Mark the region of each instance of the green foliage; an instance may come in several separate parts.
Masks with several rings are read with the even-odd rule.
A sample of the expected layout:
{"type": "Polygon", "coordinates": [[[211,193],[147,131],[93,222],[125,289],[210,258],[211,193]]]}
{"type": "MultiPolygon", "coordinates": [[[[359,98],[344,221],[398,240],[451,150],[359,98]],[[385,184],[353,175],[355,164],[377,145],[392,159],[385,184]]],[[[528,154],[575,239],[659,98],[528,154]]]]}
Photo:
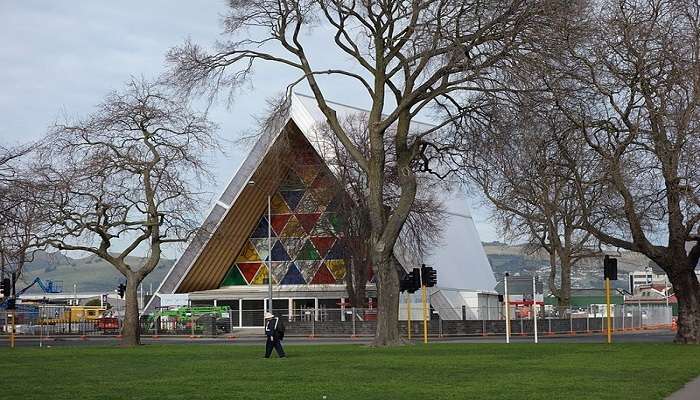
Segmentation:
{"type": "Polygon", "coordinates": [[[286,399],[378,399],[432,398],[437,399],[662,399],[700,373],[700,347],[668,344],[617,344],[610,346],[599,344],[443,344],[406,346],[397,348],[376,349],[358,345],[338,345],[286,346],[289,359],[262,359],[264,345],[257,346],[237,345],[151,345],[134,348],[102,347],[22,348],[14,349],[0,348],[0,368],[3,372],[4,392],[12,397],[53,399],[256,399],[263,398],[286,399]]]}

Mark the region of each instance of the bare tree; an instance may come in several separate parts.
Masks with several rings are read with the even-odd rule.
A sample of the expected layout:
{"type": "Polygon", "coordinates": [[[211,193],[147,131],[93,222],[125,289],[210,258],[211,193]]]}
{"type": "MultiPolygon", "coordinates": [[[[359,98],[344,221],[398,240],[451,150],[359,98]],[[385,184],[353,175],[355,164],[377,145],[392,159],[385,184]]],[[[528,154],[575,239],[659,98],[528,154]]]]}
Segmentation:
{"type": "Polygon", "coordinates": [[[21,279],[24,267],[33,260],[34,252],[41,247],[38,238],[41,225],[44,218],[43,210],[38,207],[36,202],[32,201],[35,187],[31,182],[17,179],[6,191],[0,203],[5,209],[0,218],[0,277],[14,277],[14,283],[21,279]]]}
{"type": "Polygon", "coordinates": [[[53,127],[42,149],[36,173],[42,187],[39,205],[48,211],[43,241],[57,249],[92,253],[107,261],[126,278],[126,305],[123,332],[125,345],[138,345],[140,341],[137,289],[142,280],[158,265],[164,245],[187,241],[196,230],[201,202],[201,185],[209,176],[205,157],[209,151],[218,149],[218,140],[214,133],[215,127],[204,115],[191,110],[183,100],[172,96],[159,84],[133,79],[123,91],[111,93],[98,107],[96,111],[84,119],[53,127]],[[146,251],[141,265],[130,265],[127,257],[137,251],[146,251]]]}
{"type": "MultiPolygon", "coordinates": [[[[366,284],[372,267],[371,256],[371,244],[366,234],[371,230],[370,213],[368,203],[368,186],[367,177],[327,124],[320,124],[317,129],[325,151],[324,158],[336,178],[341,201],[338,212],[344,222],[341,239],[348,250],[347,254],[350,267],[346,276],[346,281],[349,298],[354,307],[366,307],[366,284]]],[[[406,274],[405,267],[411,266],[400,264],[415,260],[419,262],[428,254],[432,246],[441,240],[441,229],[440,220],[444,217],[442,203],[436,196],[446,188],[435,189],[442,184],[434,175],[426,174],[418,177],[418,185],[414,202],[398,239],[400,246],[394,248],[394,256],[392,262],[400,275],[406,274]]],[[[368,128],[361,112],[341,118],[341,124],[351,140],[364,155],[369,154],[368,128]]],[[[388,212],[398,204],[401,191],[395,171],[395,162],[392,158],[392,143],[387,143],[385,148],[390,149],[386,164],[384,198],[383,203],[388,212]]]]}
{"type": "Polygon", "coordinates": [[[32,258],[32,250],[36,244],[36,233],[41,217],[34,203],[27,200],[32,198],[34,192],[31,182],[23,176],[24,161],[34,148],[35,144],[27,144],[8,148],[0,147],[0,278],[14,276],[15,282],[21,278],[23,268],[32,258]]]}
{"type": "Polygon", "coordinates": [[[700,255],[700,151],[700,3],[691,1],[653,0],[645,1],[610,0],[590,3],[582,14],[571,20],[570,34],[561,38],[562,53],[549,61],[552,73],[543,80],[553,94],[552,99],[573,129],[561,135],[559,139],[561,153],[568,161],[583,217],[582,226],[602,242],[646,255],[667,273],[679,302],[677,342],[700,343],[700,287],[695,271],[700,255]],[[571,150],[571,143],[583,143],[587,151],[571,150]],[[589,174],[580,173],[582,164],[589,166],[589,174]]]}
{"type": "Polygon", "coordinates": [[[223,88],[234,90],[248,79],[255,63],[269,61],[298,72],[300,76],[289,88],[301,82],[307,83],[333,133],[366,177],[370,230],[370,260],[377,273],[379,290],[378,319],[374,345],[391,345],[400,343],[398,331],[398,295],[399,277],[392,261],[393,250],[412,208],[418,185],[418,175],[437,169],[425,166],[423,154],[449,124],[449,120],[437,121],[436,126],[426,129],[417,128],[414,119],[440,101],[451,101],[455,97],[468,99],[471,93],[489,90],[501,69],[511,67],[516,54],[525,51],[545,15],[547,1],[405,0],[351,2],[340,0],[231,0],[229,13],[224,18],[224,29],[230,40],[219,43],[216,53],[208,55],[201,47],[189,42],[169,53],[172,80],[187,91],[212,94],[223,88]],[[371,107],[366,119],[369,150],[365,155],[343,127],[336,110],[327,100],[327,94],[320,79],[323,75],[348,80],[362,88],[371,107]],[[315,68],[312,54],[307,53],[307,33],[315,28],[314,35],[326,35],[334,50],[351,59],[353,65],[343,64],[334,68],[315,68]],[[394,208],[384,207],[388,155],[396,161],[393,168],[401,193],[394,208]]]}
{"type": "Polygon", "coordinates": [[[518,240],[527,239],[527,251],[536,252],[544,249],[549,256],[550,271],[548,279],[549,290],[557,299],[559,308],[563,310],[570,306],[572,270],[581,259],[596,255],[591,234],[580,228],[583,217],[574,186],[570,184],[572,174],[565,159],[561,157],[556,138],[565,121],[561,115],[549,111],[529,95],[513,96],[508,102],[501,102],[499,98],[491,98],[490,112],[483,113],[477,121],[458,127],[468,132],[463,152],[464,166],[460,170],[470,183],[476,186],[490,204],[494,207],[492,216],[504,236],[518,240]],[[560,269],[560,286],[555,282],[560,269]]]}

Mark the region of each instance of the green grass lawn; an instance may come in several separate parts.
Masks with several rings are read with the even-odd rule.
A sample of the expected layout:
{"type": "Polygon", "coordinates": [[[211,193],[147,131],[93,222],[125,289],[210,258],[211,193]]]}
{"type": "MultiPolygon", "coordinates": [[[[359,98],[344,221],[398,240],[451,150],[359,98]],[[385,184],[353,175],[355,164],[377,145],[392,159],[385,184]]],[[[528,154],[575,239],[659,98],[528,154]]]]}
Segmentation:
{"type": "Polygon", "coordinates": [[[605,345],[599,344],[439,344],[407,346],[389,349],[374,349],[359,345],[333,345],[287,346],[288,359],[262,359],[263,346],[224,345],[151,345],[130,349],[116,347],[0,348],[0,386],[3,399],[189,399],[466,399],[661,399],[700,374],[700,346],[646,343],[605,345]]]}

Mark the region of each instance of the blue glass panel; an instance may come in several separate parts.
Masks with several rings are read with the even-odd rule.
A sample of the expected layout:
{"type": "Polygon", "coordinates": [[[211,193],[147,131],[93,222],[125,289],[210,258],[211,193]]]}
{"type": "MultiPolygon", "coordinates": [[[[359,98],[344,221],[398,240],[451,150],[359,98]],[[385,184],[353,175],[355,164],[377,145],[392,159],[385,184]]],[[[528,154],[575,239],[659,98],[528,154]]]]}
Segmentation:
{"type": "Polygon", "coordinates": [[[281,282],[281,284],[304,284],[306,283],[300,271],[294,263],[291,263],[287,272],[285,276],[281,282]]]}

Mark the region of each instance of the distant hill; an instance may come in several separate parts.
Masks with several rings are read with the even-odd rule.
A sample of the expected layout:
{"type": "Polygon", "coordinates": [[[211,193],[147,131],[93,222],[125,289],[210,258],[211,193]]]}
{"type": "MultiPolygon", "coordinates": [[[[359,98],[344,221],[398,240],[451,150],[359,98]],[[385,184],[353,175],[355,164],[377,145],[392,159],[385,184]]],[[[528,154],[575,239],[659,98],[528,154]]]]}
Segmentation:
{"type": "MultiPolygon", "coordinates": [[[[29,283],[36,277],[46,280],[63,281],[64,292],[72,292],[75,283],[79,292],[112,292],[124,278],[108,263],[93,255],[82,258],[74,258],[58,252],[51,253],[37,252],[32,263],[26,266],[22,281],[29,283]]],[[[549,272],[549,261],[546,253],[527,254],[522,245],[511,245],[499,242],[484,242],[484,248],[497,280],[501,280],[506,271],[514,275],[535,273],[544,280],[549,272]]],[[[573,278],[574,287],[602,287],[602,263],[600,259],[583,260],[580,266],[574,271],[573,278]]],[[[626,275],[630,271],[644,269],[650,262],[642,255],[629,252],[616,254],[620,276],[616,286],[627,287],[626,275]]],[[[176,260],[170,259],[162,259],[157,268],[144,280],[144,289],[149,290],[152,284],[154,291],[176,260]]],[[[138,265],[143,259],[136,257],[126,259],[133,265],[138,265]]],[[[39,289],[33,288],[29,293],[40,293],[39,289]]]]}
{"type": "MultiPolygon", "coordinates": [[[[523,245],[511,245],[499,242],[484,242],[483,245],[497,281],[502,280],[504,272],[508,272],[514,275],[535,273],[542,279],[546,279],[550,271],[548,255],[543,251],[532,254],[527,253],[523,245]]],[[[579,262],[572,273],[572,283],[574,287],[585,288],[602,287],[602,257],[586,259],[579,262]]],[[[609,255],[618,258],[618,267],[619,279],[615,283],[615,287],[628,288],[627,276],[629,272],[643,269],[651,264],[647,258],[640,254],[626,251],[609,255]]]]}
{"type": "MultiPolygon", "coordinates": [[[[79,292],[112,292],[119,283],[124,281],[124,277],[112,266],[105,261],[94,255],[75,259],[58,252],[49,253],[45,252],[36,252],[34,260],[25,267],[21,280],[26,284],[38,277],[44,280],[63,281],[64,292],[72,292],[75,283],[79,292]]],[[[144,290],[149,290],[152,283],[154,291],[175,261],[171,259],[162,259],[156,269],[143,281],[144,290]]],[[[132,265],[138,265],[144,260],[138,257],[128,257],[126,261],[132,265]]],[[[28,293],[38,293],[42,290],[33,288],[28,293]]],[[[19,284],[19,289],[23,288],[23,284],[19,284]]]]}

